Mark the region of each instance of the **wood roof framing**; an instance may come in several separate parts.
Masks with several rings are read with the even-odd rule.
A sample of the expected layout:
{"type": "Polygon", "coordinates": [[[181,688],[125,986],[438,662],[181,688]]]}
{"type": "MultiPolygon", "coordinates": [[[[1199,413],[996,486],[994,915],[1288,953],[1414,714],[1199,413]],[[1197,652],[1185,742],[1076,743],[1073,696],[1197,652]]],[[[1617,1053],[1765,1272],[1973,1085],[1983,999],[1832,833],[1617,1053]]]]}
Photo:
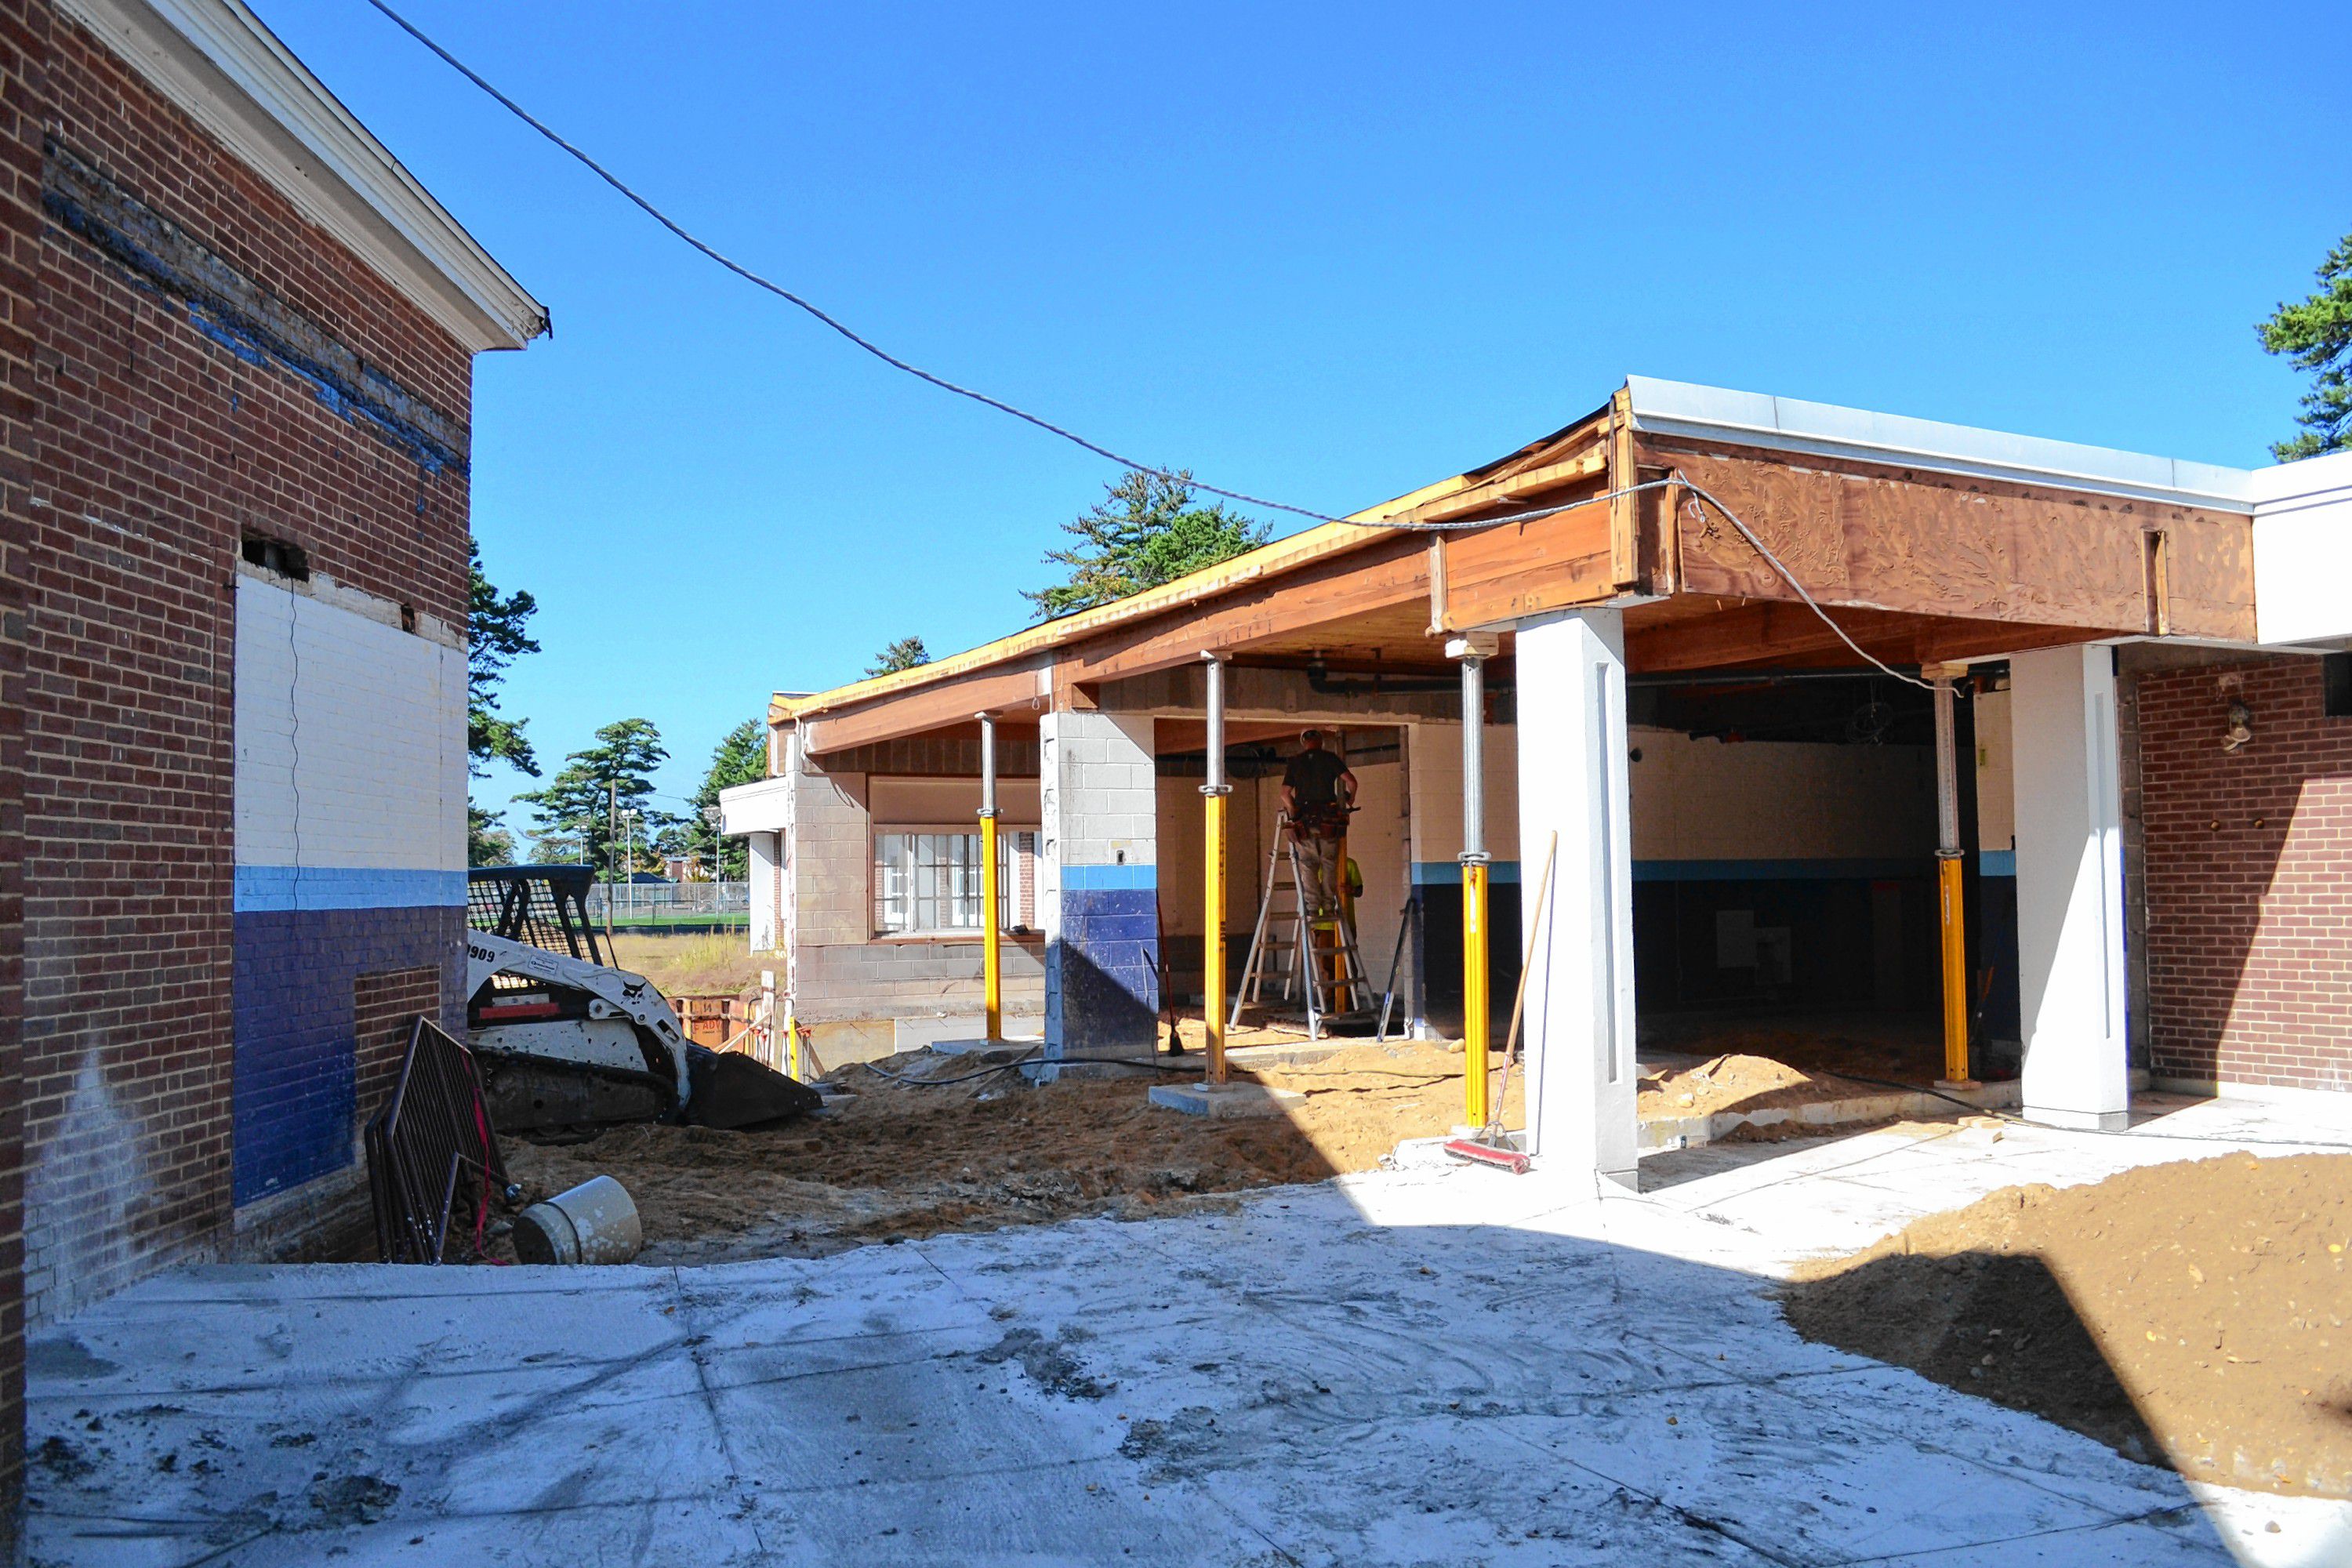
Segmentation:
{"type": "Polygon", "coordinates": [[[2198,505],[1643,430],[1623,389],[1603,409],[1494,462],[1119,603],[1045,623],[930,666],[772,705],[772,721],[802,722],[808,750],[824,753],[961,722],[983,710],[1027,715],[1052,707],[1089,706],[1099,684],[1191,663],[1210,650],[1278,664],[1337,655],[1395,668],[1432,662],[1443,632],[1500,625],[1548,610],[1610,602],[1629,605],[1629,663],[1638,671],[1859,661],[1737,531],[1687,491],[1633,488],[1671,474],[1702,486],[1736,512],[1862,645],[1892,664],[1936,662],[2109,636],[2165,634],[2249,642],[2253,637],[2251,520],[2198,505]],[[1431,532],[1395,525],[1477,522],[1494,525],[1431,532]]]}

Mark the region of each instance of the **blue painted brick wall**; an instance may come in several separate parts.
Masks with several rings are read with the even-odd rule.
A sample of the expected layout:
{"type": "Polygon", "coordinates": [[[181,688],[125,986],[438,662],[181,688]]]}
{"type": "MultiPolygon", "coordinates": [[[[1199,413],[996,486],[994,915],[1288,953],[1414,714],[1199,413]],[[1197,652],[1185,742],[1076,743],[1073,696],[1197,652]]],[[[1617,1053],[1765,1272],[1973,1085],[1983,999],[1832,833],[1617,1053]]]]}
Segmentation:
{"type": "Polygon", "coordinates": [[[421,966],[441,968],[442,1026],[462,1032],[465,911],[460,906],[236,913],[233,999],[233,1202],[242,1205],[344,1168],[353,1161],[356,1052],[352,984],[362,973],[421,966]]]}
{"type": "Polygon", "coordinates": [[[1157,889],[1148,886],[1064,888],[1061,897],[1061,939],[1049,957],[1049,968],[1057,978],[1062,1048],[1066,1055],[1109,1049],[1129,1050],[1154,1042],[1159,1005],[1157,889]]]}

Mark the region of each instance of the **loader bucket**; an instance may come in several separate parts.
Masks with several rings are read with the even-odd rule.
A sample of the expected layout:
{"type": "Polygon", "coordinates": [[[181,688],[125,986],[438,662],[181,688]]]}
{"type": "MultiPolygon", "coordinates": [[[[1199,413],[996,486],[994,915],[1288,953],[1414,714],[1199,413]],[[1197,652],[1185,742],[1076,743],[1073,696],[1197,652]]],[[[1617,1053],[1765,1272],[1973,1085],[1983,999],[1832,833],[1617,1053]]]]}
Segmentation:
{"type": "Polygon", "coordinates": [[[689,1046],[687,1052],[691,1089],[683,1120],[687,1124],[722,1129],[740,1129],[765,1125],[814,1112],[823,1103],[818,1092],[740,1052],[715,1052],[700,1046],[689,1046]]]}

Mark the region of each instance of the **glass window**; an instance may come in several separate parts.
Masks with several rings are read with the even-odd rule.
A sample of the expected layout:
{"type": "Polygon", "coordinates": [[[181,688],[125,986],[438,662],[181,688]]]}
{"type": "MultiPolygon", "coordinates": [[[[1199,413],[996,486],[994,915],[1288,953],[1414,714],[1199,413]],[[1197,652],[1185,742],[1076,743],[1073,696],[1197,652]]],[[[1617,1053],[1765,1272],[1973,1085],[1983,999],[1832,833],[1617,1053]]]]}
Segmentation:
{"type": "MultiPolygon", "coordinates": [[[[899,935],[979,931],[981,928],[980,835],[975,831],[927,828],[888,828],[875,833],[875,928],[881,934],[899,935]]],[[[1020,898],[1018,838],[1023,849],[1034,843],[1034,835],[1005,832],[999,836],[999,916],[1002,928],[1015,929],[1024,905],[1020,898]]]]}

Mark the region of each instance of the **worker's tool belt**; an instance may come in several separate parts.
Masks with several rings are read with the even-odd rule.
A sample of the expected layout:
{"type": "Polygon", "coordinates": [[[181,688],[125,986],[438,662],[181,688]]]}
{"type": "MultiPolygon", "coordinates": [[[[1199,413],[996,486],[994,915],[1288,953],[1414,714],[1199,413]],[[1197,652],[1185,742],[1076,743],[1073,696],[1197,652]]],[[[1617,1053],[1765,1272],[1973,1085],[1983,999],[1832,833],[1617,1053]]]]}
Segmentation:
{"type": "Polygon", "coordinates": [[[1349,815],[1356,808],[1335,802],[1326,805],[1299,807],[1293,823],[1294,829],[1301,837],[1319,839],[1336,839],[1344,837],[1349,815]]]}

